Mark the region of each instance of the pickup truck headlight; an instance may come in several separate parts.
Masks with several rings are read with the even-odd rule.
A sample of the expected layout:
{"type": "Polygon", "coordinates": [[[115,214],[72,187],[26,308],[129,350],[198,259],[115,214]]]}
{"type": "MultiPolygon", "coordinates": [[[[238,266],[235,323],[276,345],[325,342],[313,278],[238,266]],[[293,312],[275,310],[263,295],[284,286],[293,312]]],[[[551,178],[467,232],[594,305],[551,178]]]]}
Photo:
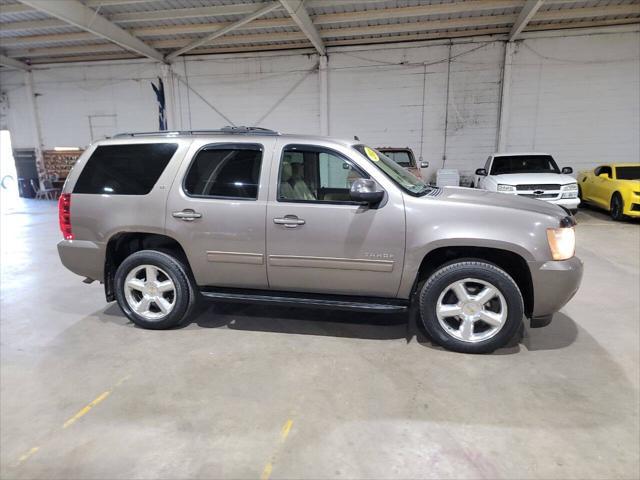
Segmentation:
{"type": "Polygon", "coordinates": [[[578,196],[578,187],[577,183],[571,183],[573,184],[569,184],[561,186],[561,191],[563,192],[561,198],[564,199],[568,199],[577,198],[578,196]]]}
{"type": "Polygon", "coordinates": [[[574,256],[575,250],[575,232],[573,227],[566,227],[562,228],[547,228],[547,237],[551,252],[554,260],[566,260],[574,256]]]}
{"type": "Polygon", "coordinates": [[[498,184],[497,189],[498,192],[504,192],[513,193],[516,191],[516,187],[511,185],[502,184],[498,184]]]}

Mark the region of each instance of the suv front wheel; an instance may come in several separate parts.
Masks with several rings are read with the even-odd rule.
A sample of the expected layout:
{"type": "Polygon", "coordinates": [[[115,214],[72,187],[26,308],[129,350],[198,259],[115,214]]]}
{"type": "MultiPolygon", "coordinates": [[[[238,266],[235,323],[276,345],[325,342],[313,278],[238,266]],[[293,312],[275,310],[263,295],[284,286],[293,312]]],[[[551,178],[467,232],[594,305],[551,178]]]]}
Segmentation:
{"type": "Polygon", "coordinates": [[[165,329],[177,326],[187,319],[195,302],[195,291],[183,264],[172,256],[166,253],[152,250],[142,250],[127,257],[117,269],[114,280],[116,297],[118,304],[128,318],[138,326],[149,329],[165,329]]]}
{"type": "Polygon", "coordinates": [[[430,276],[420,291],[420,314],[425,328],[435,342],[451,350],[466,353],[488,353],[506,345],[521,328],[524,309],[522,295],[516,283],[505,271],[492,264],[477,260],[462,260],[445,265],[430,276]]]}

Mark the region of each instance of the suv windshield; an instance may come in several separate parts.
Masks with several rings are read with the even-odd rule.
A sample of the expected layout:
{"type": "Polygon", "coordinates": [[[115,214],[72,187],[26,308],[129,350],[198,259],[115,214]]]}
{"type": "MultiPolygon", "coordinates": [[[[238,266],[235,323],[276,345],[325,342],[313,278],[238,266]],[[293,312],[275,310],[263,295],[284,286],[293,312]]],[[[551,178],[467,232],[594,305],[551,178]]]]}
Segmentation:
{"type": "Polygon", "coordinates": [[[521,173],[561,173],[553,158],[549,155],[514,155],[510,156],[495,157],[492,164],[490,175],[512,174],[521,173]]]}
{"type": "Polygon", "coordinates": [[[408,151],[399,150],[393,151],[388,151],[380,150],[384,155],[391,159],[404,168],[408,168],[413,166],[412,164],[410,155],[408,151]]]}
{"type": "Polygon", "coordinates": [[[370,147],[363,145],[357,145],[353,147],[377,168],[398,185],[407,192],[413,195],[419,196],[424,194],[433,188],[428,185],[406,170],[393,160],[382,153],[370,147]]]}
{"type": "Polygon", "coordinates": [[[626,166],[624,167],[616,167],[616,173],[617,179],[630,180],[640,180],[640,166],[626,166]]]}

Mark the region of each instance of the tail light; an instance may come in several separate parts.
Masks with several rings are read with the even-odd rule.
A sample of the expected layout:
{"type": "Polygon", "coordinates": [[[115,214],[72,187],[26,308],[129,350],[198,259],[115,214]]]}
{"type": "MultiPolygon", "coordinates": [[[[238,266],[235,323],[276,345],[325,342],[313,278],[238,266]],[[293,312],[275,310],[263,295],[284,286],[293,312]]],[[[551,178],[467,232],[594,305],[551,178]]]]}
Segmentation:
{"type": "Polygon", "coordinates": [[[70,208],[71,206],[71,193],[64,193],[60,195],[58,203],[59,215],[59,221],[60,229],[62,233],[65,240],[74,240],[74,235],[72,231],[71,218],[70,208]]]}

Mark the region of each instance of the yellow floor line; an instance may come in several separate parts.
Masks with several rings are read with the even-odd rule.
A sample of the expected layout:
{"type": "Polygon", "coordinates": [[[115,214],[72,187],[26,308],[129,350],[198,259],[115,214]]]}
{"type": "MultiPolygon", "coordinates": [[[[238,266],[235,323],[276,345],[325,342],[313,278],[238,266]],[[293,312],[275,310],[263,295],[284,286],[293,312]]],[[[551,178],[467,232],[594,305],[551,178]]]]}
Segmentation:
{"type": "Polygon", "coordinates": [[[273,467],[271,463],[272,462],[270,462],[265,465],[260,480],[269,480],[273,467]]]}
{"type": "Polygon", "coordinates": [[[281,439],[282,441],[286,440],[287,437],[292,427],[293,422],[290,418],[284,425],[282,428],[281,433],[281,439]]]}
{"type": "Polygon", "coordinates": [[[36,446],[32,448],[27,452],[21,456],[20,457],[14,466],[18,466],[24,462],[33,455],[41,448],[37,446],[36,446]]]}
{"type": "Polygon", "coordinates": [[[105,391],[100,395],[79,411],[65,422],[61,428],[66,429],[91,410],[92,408],[100,403],[110,395],[111,391],[105,391]]]}
{"type": "Polygon", "coordinates": [[[279,452],[282,445],[286,440],[291,430],[293,423],[293,419],[288,419],[282,427],[281,429],[281,433],[277,448],[271,457],[269,462],[265,466],[260,477],[260,480],[269,480],[271,474],[273,469],[273,465],[279,452]]]}
{"type": "MultiPolygon", "coordinates": [[[[119,380],[110,390],[105,391],[71,417],[62,425],[62,429],[66,429],[73,424],[79,419],[88,413],[91,409],[99,404],[109,396],[115,388],[120,386],[132,376],[128,375],[119,380]]],[[[17,467],[23,463],[40,450],[40,446],[35,446],[20,457],[14,466],[17,467]]]]}

